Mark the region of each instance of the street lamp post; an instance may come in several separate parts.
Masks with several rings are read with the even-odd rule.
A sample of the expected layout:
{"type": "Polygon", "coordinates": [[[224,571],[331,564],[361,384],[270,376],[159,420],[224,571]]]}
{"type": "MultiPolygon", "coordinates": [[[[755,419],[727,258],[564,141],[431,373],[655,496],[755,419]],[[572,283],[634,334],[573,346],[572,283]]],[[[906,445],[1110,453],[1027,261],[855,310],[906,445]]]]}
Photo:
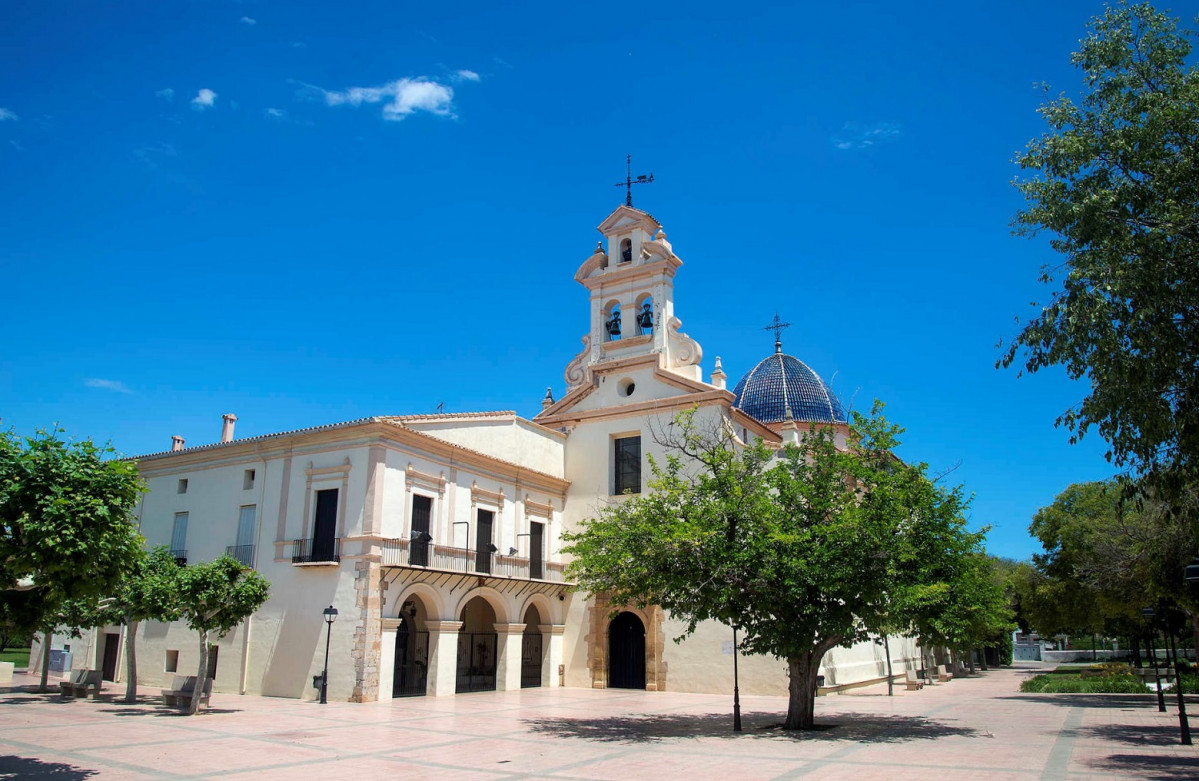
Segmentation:
{"type": "Polygon", "coordinates": [[[328,663],[332,625],[335,621],[338,615],[338,610],[332,606],[328,606],[323,612],[323,616],[327,626],[327,636],[324,666],[321,683],[320,704],[327,704],[328,672],[328,663]]]}
{"type": "Polygon", "coordinates": [[[1183,689],[1182,672],[1179,666],[1177,650],[1174,634],[1173,627],[1167,627],[1169,645],[1174,658],[1175,678],[1175,687],[1177,695],[1180,730],[1180,744],[1185,745],[1192,745],[1192,740],[1190,732],[1188,719],[1185,708],[1185,701],[1183,689]]]}
{"type": "Polygon", "coordinates": [[[736,733],[742,731],[741,713],[739,697],[738,653],[738,647],[737,636],[738,624],[732,624],[733,634],[734,677],[734,712],[733,729],[736,733]]]}

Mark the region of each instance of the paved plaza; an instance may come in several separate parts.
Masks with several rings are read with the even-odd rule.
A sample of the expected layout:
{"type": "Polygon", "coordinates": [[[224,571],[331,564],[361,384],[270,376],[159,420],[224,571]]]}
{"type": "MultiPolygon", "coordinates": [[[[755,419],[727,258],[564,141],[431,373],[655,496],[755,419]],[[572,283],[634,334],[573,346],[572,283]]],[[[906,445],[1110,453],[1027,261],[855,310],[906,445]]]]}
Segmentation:
{"type": "Polygon", "coordinates": [[[744,733],[731,733],[731,697],[619,690],[547,689],[471,694],[448,698],[410,698],[365,704],[300,702],[295,700],[215,694],[211,713],[187,718],[162,707],[150,689],[136,706],[118,702],[124,686],[108,684],[100,701],[71,701],[33,692],[33,679],[19,675],[10,689],[0,689],[0,778],[221,778],[418,779],[773,779],[802,778],[969,779],[1199,778],[1199,748],[1179,745],[1176,712],[1158,713],[1153,697],[1134,695],[1019,695],[1018,683],[1032,668],[995,670],[910,692],[898,685],[894,698],[877,686],[817,699],[819,731],[800,735],[778,729],[787,702],[781,697],[743,697],[744,733]]]}

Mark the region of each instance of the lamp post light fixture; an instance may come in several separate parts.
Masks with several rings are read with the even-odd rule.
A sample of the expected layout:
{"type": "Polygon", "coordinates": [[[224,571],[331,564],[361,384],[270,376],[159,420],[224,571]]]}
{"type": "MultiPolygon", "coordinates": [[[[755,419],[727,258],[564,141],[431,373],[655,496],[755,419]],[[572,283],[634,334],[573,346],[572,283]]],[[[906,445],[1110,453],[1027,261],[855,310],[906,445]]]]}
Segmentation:
{"type": "Polygon", "coordinates": [[[738,653],[737,631],[739,627],[735,622],[732,626],[733,634],[734,678],[734,709],[733,732],[742,732],[741,712],[739,697],[738,653]]]}
{"type": "Polygon", "coordinates": [[[328,662],[330,646],[331,632],[332,626],[338,615],[338,610],[331,605],[323,611],[324,620],[327,626],[327,636],[324,669],[322,674],[320,698],[320,704],[327,704],[328,672],[328,662]]]}
{"type": "Polygon", "coordinates": [[[1189,584],[1194,583],[1199,583],[1199,556],[1192,557],[1192,561],[1184,568],[1184,581],[1189,584]]]}

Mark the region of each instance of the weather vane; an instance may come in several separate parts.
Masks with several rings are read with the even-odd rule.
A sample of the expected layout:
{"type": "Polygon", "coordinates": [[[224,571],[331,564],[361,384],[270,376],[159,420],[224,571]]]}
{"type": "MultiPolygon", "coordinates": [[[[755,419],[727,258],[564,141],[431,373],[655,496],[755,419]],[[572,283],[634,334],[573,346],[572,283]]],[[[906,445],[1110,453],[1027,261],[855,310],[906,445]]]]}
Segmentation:
{"type": "Polygon", "coordinates": [[[654,182],[654,176],[651,172],[649,175],[640,175],[634,179],[631,175],[631,155],[626,155],[626,181],[616,183],[614,186],[626,188],[626,206],[633,207],[631,192],[632,185],[637,184],[645,184],[654,182]]]}
{"type": "Polygon", "coordinates": [[[775,331],[775,344],[776,352],[781,352],[781,333],[785,328],[790,327],[790,323],[782,323],[776,310],[772,323],[762,330],[775,331]]]}

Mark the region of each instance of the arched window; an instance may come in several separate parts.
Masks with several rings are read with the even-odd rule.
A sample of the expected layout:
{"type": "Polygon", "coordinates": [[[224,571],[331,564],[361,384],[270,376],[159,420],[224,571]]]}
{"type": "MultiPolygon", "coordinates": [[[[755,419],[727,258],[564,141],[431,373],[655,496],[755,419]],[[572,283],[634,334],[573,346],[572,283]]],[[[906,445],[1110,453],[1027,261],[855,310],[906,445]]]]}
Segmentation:
{"type": "Polygon", "coordinates": [[[652,298],[646,297],[641,303],[636,315],[636,322],[639,334],[645,335],[652,334],[654,320],[652,298]]]}
{"type": "Polygon", "coordinates": [[[621,339],[622,326],[620,305],[617,302],[611,305],[605,318],[605,336],[607,341],[614,341],[621,339]]]}
{"type": "Polygon", "coordinates": [[[621,253],[621,258],[620,262],[631,262],[632,258],[632,244],[631,239],[626,238],[621,241],[620,247],[621,253]]]}

